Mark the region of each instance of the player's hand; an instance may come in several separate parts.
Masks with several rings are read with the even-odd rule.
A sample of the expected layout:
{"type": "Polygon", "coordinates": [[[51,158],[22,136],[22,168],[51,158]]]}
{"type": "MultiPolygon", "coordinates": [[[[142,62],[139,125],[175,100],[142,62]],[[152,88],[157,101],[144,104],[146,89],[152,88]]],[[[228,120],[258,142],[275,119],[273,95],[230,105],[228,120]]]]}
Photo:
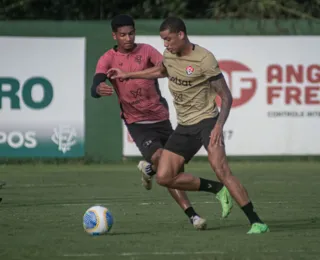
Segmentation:
{"type": "Polygon", "coordinates": [[[117,68],[112,68],[108,70],[107,73],[108,78],[113,79],[127,79],[128,77],[127,73],[126,73],[121,70],[117,68]]]}
{"type": "Polygon", "coordinates": [[[218,124],[217,123],[211,132],[210,137],[210,145],[217,146],[224,146],[224,140],[223,131],[223,127],[220,125],[218,124]]]}
{"type": "Polygon", "coordinates": [[[103,82],[98,85],[96,90],[97,94],[99,94],[101,96],[110,96],[112,95],[114,91],[113,87],[110,86],[103,82]]]}

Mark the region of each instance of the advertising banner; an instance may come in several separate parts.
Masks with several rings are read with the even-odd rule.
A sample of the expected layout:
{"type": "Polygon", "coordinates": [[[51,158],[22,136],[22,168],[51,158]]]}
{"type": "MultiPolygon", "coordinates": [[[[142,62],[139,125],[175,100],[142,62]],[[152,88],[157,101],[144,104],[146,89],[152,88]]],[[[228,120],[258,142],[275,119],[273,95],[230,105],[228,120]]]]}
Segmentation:
{"type": "MultiPolygon", "coordinates": [[[[222,37],[218,36],[189,36],[191,42],[198,44],[208,49],[216,56],[233,96],[233,106],[225,128],[226,154],[235,156],[268,155],[320,155],[320,53],[319,49],[320,43],[320,37],[292,36],[235,37],[231,36],[222,37]]],[[[174,127],[177,123],[176,114],[168,87],[168,79],[160,79],[161,92],[168,102],[170,107],[170,118],[174,127]]],[[[131,139],[125,127],[123,127],[123,152],[125,156],[140,155],[139,151],[131,139]]],[[[162,53],[164,49],[163,42],[159,36],[140,36],[137,41],[150,44],[162,53]]],[[[197,155],[207,155],[203,147],[197,155]]]]}
{"type": "Polygon", "coordinates": [[[84,135],[85,129],[84,106],[85,80],[85,38],[48,38],[26,37],[0,37],[0,153],[0,157],[80,157],[84,155],[84,135]]]}

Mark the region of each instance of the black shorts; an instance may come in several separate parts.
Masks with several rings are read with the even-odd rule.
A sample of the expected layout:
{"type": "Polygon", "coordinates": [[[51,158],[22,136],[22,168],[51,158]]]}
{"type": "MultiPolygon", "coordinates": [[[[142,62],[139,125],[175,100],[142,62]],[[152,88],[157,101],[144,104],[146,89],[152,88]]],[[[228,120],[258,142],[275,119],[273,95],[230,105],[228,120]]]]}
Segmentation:
{"type": "Polygon", "coordinates": [[[164,148],[164,146],[173,132],[172,126],[170,120],[166,120],[160,122],[148,124],[127,124],[127,128],[130,134],[136,145],[140,151],[145,160],[151,163],[151,159],[153,154],[160,148],[164,148]]]}
{"type": "Polygon", "coordinates": [[[194,125],[182,126],[184,125],[178,125],[167,142],[164,148],[172,152],[181,156],[185,158],[185,163],[188,163],[193,157],[200,149],[203,145],[207,151],[207,149],[210,142],[210,134],[216,123],[217,117],[213,118],[205,119],[194,125]]]}

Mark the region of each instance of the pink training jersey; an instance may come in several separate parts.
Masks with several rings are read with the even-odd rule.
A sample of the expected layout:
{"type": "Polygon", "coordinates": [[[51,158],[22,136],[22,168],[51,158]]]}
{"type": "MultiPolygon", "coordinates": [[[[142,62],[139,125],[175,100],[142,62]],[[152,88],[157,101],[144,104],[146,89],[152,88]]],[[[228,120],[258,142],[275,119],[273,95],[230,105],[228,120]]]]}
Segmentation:
{"type": "MultiPolygon", "coordinates": [[[[161,121],[169,119],[168,107],[165,99],[161,95],[157,80],[134,79],[124,80],[115,79],[117,80],[110,80],[117,94],[121,109],[121,115],[127,124],[145,121],[161,121]]],[[[140,71],[154,66],[163,61],[162,55],[153,47],[147,44],[137,44],[136,48],[130,53],[126,54],[118,52],[115,48],[108,50],[99,60],[96,67],[96,74],[101,73],[106,74],[110,68],[118,68],[126,72],[140,71]]]]}

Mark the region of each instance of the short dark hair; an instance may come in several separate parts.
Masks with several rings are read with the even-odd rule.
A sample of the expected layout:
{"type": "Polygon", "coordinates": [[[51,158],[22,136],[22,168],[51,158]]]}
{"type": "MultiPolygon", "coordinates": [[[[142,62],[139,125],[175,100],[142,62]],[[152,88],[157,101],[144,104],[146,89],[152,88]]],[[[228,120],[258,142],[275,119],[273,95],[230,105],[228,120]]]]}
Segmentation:
{"type": "Polygon", "coordinates": [[[177,17],[169,17],[165,19],[160,26],[160,32],[162,31],[169,30],[170,32],[177,33],[181,31],[187,34],[187,31],[186,26],[183,20],[177,17]]]}
{"type": "Polygon", "coordinates": [[[135,27],[135,23],[132,17],[128,15],[124,14],[121,14],[116,16],[112,19],[111,24],[112,30],[113,32],[117,32],[118,28],[125,26],[131,26],[135,27]]]}

